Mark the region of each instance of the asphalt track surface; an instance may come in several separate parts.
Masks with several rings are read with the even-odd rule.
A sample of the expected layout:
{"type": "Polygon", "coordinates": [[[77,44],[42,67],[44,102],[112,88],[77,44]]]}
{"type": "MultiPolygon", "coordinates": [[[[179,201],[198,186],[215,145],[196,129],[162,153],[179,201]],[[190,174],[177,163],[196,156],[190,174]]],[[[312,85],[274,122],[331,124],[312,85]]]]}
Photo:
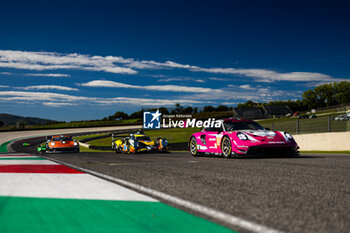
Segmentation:
{"type": "MultiPolygon", "coordinates": [[[[100,153],[79,153],[47,154],[43,156],[131,182],[227,213],[274,229],[286,232],[350,232],[350,155],[302,155],[298,157],[271,157],[236,159],[226,159],[218,157],[192,157],[187,153],[175,152],[163,154],[138,154],[134,155],[124,154],[114,154],[110,152],[100,153]]],[[[29,140],[32,146],[28,148],[22,147],[21,142],[11,145],[17,152],[29,152],[34,153],[38,144],[44,141],[43,137],[29,140]]],[[[179,207],[186,211],[242,232],[246,231],[200,214],[190,210],[179,207]]],[[[174,204],[163,202],[178,207],[174,204]]]]}

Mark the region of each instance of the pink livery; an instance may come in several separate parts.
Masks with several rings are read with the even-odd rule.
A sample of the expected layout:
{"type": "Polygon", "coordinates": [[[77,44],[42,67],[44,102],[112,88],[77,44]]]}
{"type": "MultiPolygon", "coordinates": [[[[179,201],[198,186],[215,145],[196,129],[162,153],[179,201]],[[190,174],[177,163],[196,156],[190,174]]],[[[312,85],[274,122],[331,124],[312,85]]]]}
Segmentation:
{"type": "Polygon", "coordinates": [[[266,128],[251,120],[231,119],[224,119],[220,127],[208,128],[203,129],[201,132],[195,133],[190,137],[189,144],[189,151],[194,156],[198,156],[202,154],[212,154],[221,155],[227,158],[233,156],[240,157],[244,157],[248,155],[287,155],[291,156],[299,154],[298,150],[299,148],[292,135],[286,132],[276,131],[271,131],[270,129],[266,128]]]}

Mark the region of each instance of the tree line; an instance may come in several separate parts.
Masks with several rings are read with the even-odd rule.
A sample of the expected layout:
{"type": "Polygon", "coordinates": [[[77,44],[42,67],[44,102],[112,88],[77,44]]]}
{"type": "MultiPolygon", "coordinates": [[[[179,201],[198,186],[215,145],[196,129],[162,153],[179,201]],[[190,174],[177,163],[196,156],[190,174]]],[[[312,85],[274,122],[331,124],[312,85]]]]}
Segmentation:
{"type": "MultiPolygon", "coordinates": [[[[244,103],[240,103],[236,106],[237,108],[252,107],[262,108],[264,104],[265,106],[280,105],[286,105],[293,111],[305,111],[310,109],[323,107],[350,103],[350,82],[343,81],[341,82],[337,82],[326,84],[321,85],[314,88],[315,89],[310,89],[304,92],[301,99],[293,100],[282,100],[272,101],[265,103],[260,103],[254,102],[250,100],[244,103]]],[[[174,108],[170,109],[163,107],[154,109],[147,109],[150,111],[155,111],[159,109],[162,114],[190,114],[204,112],[214,112],[233,111],[233,106],[220,105],[216,107],[211,105],[205,106],[202,108],[188,106],[186,107],[176,104],[174,108]]],[[[104,120],[114,120],[137,119],[141,119],[143,116],[143,110],[140,110],[129,115],[125,112],[119,111],[114,114],[103,119],[104,120]]]]}

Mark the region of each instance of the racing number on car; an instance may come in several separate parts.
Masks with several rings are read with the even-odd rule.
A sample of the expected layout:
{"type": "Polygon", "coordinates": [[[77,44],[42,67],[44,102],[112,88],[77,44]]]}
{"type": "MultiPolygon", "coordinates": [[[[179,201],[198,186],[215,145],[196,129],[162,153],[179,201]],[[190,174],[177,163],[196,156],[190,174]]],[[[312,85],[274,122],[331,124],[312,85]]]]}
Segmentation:
{"type": "Polygon", "coordinates": [[[215,146],[216,148],[221,146],[221,143],[222,135],[216,135],[216,141],[215,146]]]}

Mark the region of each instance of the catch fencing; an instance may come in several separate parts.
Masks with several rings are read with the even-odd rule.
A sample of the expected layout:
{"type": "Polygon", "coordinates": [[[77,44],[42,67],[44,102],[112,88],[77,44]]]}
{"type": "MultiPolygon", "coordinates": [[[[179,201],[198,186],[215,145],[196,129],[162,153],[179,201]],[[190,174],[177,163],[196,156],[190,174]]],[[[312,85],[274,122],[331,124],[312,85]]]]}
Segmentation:
{"type": "Polygon", "coordinates": [[[291,118],[286,118],[263,120],[258,122],[265,127],[275,130],[282,131],[286,131],[292,134],[303,134],[316,133],[335,132],[339,132],[350,131],[350,120],[336,120],[333,118],[337,115],[333,115],[329,116],[320,116],[316,118],[307,119],[291,118]]]}

